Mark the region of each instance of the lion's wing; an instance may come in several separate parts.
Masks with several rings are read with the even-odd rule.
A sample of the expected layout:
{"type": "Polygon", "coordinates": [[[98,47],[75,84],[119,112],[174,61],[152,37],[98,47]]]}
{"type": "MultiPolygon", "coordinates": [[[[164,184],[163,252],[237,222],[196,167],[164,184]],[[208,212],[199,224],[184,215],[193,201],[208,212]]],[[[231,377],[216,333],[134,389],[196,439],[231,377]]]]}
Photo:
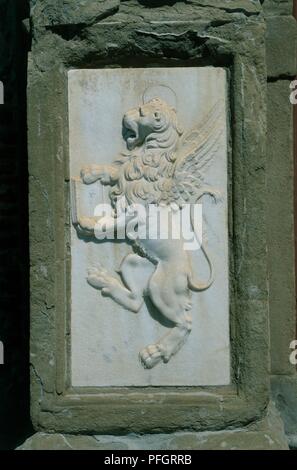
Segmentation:
{"type": "Polygon", "coordinates": [[[191,131],[182,139],[173,179],[172,192],[170,197],[171,201],[175,201],[181,203],[193,201],[201,188],[205,183],[205,172],[212,163],[217,152],[221,141],[221,137],[224,130],[224,113],[223,102],[219,101],[211,110],[199,128],[191,131]]]}

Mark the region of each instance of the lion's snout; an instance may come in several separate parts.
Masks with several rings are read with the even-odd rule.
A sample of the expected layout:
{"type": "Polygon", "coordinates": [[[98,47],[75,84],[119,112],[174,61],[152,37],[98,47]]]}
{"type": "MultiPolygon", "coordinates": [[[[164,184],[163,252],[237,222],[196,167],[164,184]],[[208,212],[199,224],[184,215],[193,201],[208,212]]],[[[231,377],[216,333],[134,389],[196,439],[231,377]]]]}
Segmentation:
{"type": "Polygon", "coordinates": [[[133,150],[139,142],[139,131],[138,126],[139,112],[135,109],[129,111],[124,115],[123,120],[123,137],[127,144],[127,146],[129,150],[133,150]]]}

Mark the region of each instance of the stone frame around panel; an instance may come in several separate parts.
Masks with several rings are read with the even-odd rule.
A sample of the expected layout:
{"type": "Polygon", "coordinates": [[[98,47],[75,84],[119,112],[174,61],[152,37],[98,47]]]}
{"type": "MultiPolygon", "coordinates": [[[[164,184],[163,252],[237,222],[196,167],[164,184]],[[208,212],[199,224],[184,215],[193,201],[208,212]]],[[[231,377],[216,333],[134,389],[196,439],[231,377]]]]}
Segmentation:
{"type": "Polygon", "coordinates": [[[208,18],[208,8],[203,8],[206,17],[188,22],[131,22],[104,21],[85,28],[83,36],[73,40],[64,39],[63,35],[50,32],[40,36],[33,48],[29,64],[28,117],[29,127],[30,226],[31,272],[31,411],[33,423],[36,430],[71,433],[116,433],[171,432],[184,430],[199,431],[241,426],[261,418],[264,414],[268,403],[268,319],[265,209],[266,187],[265,181],[266,89],[264,35],[265,31],[263,19],[258,16],[243,17],[233,16],[233,21],[208,18]],[[228,70],[230,99],[229,172],[230,288],[231,303],[230,310],[232,365],[232,385],[219,387],[122,387],[70,389],[67,375],[70,343],[69,315],[70,229],[67,102],[67,71],[72,68],[86,68],[154,66],[188,66],[210,65],[224,67],[228,70]],[[111,36],[117,47],[116,52],[110,42],[111,36]]]}

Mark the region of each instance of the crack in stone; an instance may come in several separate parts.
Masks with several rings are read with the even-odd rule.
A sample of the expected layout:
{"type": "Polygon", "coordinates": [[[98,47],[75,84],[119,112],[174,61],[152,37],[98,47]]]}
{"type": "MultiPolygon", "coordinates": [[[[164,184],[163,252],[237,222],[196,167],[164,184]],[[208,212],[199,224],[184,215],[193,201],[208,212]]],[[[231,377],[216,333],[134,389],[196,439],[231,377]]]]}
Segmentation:
{"type": "Polygon", "coordinates": [[[278,81],[292,81],[296,79],[296,77],[295,75],[285,74],[280,74],[276,76],[268,76],[267,78],[267,82],[270,83],[274,83],[278,81]]]}
{"type": "MultiPolygon", "coordinates": [[[[251,16],[256,16],[260,14],[260,11],[250,11],[243,7],[231,7],[215,5],[191,0],[181,0],[180,3],[196,6],[204,8],[210,8],[218,10],[224,11],[227,13],[241,13],[248,17],[251,16]]],[[[169,6],[179,2],[177,1],[168,2],[164,1],[154,2],[155,6],[160,7],[165,6],[169,6]]],[[[149,1],[147,7],[151,7],[149,1]]],[[[145,3],[138,0],[140,4],[141,4],[145,3]]]]}

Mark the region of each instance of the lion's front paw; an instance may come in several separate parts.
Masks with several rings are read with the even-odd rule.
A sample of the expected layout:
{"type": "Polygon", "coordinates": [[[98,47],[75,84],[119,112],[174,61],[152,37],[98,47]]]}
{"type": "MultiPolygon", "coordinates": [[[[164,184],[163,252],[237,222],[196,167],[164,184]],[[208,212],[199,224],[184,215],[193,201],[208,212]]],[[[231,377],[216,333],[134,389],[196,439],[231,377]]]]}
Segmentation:
{"type": "Polygon", "coordinates": [[[101,268],[100,269],[94,268],[90,268],[88,271],[87,282],[94,288],[102,290],[103,294],[107,295],[111,294],[112,289],[117,287],[117,280],[110,275],[105,269],[101,268]]]}
{"type": "Polygon", "coordinates": [[[95,226],[96,222],[96,219],[91,217],[81,217],[78,222],[78,224],[81,228],[81,229],[89,231],[94,231],[95,226]]]}
{"type": "Polygon", "coordinates": [[[91,184],[95,182],[98,178],[92,167],[93,166],[86,166],[81,169],[81,177],[82,181],[86,184],[91,184]]]}
{"type": "Polygon", "coordinates": [[[160,345],[156,344],[155,344],[148,346],[142,350],[139,354],[139,357],[140,361],[144,368],[149,369],[153,368],[155,366],[160,362],[163,361],[164,354],[163,350],[160,345]]]}

